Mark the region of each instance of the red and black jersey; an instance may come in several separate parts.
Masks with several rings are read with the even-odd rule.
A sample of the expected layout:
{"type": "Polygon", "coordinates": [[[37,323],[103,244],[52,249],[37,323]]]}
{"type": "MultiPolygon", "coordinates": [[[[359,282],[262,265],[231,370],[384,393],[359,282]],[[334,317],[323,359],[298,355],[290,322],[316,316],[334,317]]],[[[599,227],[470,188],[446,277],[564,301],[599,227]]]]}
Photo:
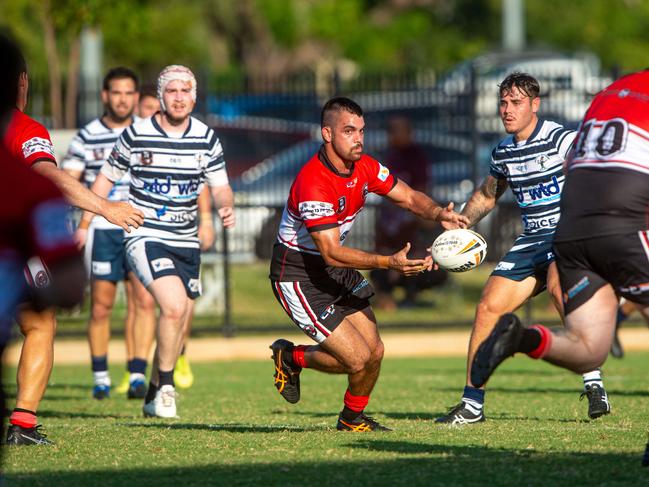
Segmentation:
{"type": "Polygon", "coordinates": [[[327,158],[324,146],[301,169],[291,187],[289,197],[284,210],[272,256],[270,278],[276,281],[303,281],[327,274],[327,267],[314,242],[309,233],[339,227],[341,245],[344,242],[356,219],[363,208],[368,192],[385,195],[393,189],[397,181],[387,168],[371,157],[364,155],[354,163],[348,175],[339,173],[327,158]]]}
{"type": "Polygon", "coordinates": [[[568,162],[568,175],[561,200],[561,219],[554,238],[558,241],[567,241],[590,237],[630,233],[649,228],[647,216],[649,199],[649,69],[620,78],[595,97],[586,113],[575,142],[572,158],[568,162]]]}
{"type": "Polygon", "coordinates": [[[3,142],[8,151],[17,159],[30,166],[38,161],[47,160],[56,163],[53,146],[47,129],[41,124],[31,118],[18,109],[14,109],[11,120],[8,125],[3,138],[3,142]]]}

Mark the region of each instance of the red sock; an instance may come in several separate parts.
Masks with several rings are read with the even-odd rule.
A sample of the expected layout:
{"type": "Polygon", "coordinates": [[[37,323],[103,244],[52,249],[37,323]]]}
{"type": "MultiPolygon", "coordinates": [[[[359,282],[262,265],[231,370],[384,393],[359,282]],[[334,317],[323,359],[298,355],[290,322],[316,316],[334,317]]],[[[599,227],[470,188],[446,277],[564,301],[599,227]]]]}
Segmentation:
{"type": "Polygon", "coordinates": [[[351,410],[359,413],[363,411],[367,405],[369,401],[369,396],[358,396],[352,395],[348,388],[344,396],[344,403],[345,407],[351,410]]]}
{"type": "Polygon", "coordinates": [[[529,357],[536,359],[540,359],[544,357],[549,350],[551,346],[552,342],[552,334],[550,330],[546,327],[542,325],[534,325],[529,328],[537,330],[541,336],[541,341],[538,347],[527,354],[529,357]]]}
{"type": "Polygon", "coordinates": [[[32,428],[36,426],[37,422],[37,418],[36,413],[26,410],[17,408],[13,410],[13,411],[10,417],[10,423],[24,428],[32,428]]]}
{"type": "Polygon", "coordinates": [[[292,357],[293,363],[298,366],[302,368],[307,368],[305,357],[305,351],[307,347],[306,345],[298,345],[293,348],[292,357]]]}

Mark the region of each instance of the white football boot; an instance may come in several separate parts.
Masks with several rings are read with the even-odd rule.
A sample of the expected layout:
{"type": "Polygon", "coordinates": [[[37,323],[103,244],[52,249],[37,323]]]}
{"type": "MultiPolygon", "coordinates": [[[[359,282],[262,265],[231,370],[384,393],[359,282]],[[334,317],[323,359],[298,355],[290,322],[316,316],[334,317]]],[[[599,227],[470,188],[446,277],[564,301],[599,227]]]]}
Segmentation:
{"type": "Polygon", "coordinates": [[[175,388],[170,385],[164,385],[157,390],[155,399],[145,404],[143,408],[144,417],[177,418],[176,399],[176,395],[175,388]]]}

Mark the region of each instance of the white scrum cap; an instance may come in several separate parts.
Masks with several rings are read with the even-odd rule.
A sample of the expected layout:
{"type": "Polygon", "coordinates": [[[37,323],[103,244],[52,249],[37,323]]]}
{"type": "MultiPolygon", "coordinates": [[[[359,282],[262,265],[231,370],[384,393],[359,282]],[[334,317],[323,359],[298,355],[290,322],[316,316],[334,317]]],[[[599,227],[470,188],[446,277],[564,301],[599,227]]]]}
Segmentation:
{"type": "Polygon", "coordinates": [[[161,105],[162,111],[166,110],[163,98],[163,94],[168,84],[172,81],[178,80],[191,83],[191,97],[195,103],[197,94],[196,89],[196,79],[192,71],[187,67],[180,65],[169,65],[160,72],[157,83],[157,94],[161,105]]]}

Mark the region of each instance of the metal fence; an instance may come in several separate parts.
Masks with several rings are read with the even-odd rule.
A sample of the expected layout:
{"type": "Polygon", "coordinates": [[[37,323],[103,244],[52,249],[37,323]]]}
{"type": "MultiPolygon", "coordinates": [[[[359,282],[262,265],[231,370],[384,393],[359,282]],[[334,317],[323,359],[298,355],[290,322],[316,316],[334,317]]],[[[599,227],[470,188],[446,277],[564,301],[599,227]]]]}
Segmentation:
{"type": "MultiPolygon", "coordinates": [[[[215,252],[206,257],[208,270],[219,282],[210,294],[219,306],[202,306],[205,311],[220,313],[214,325],[229,334],[243,330],[240,319],[233,313],[231,265],[267,260],[276,235],[278,221],[292,181],[299,169],[320,146],[319,114],[322,103],[334,94],[350,96],[364,108],[366,123],[366,152],[380,159],[389,147],[386,129],[389,120],[396,115],[407,118],[412,126],[414,143],[421,147],[427,156],[428,194],[441,203],[449,201],[462,204],[487,173],[491,149],[504,134],[498,114],[498,83],[512,66],[486,67],[474,61],[437,80],[431,73],[419,72],[366,74],[352,79],[344,79],[334,72],[324,76],[311,74],[282,79],[206,79],[196,113],[216,130],[223,144],[232,186],[235,191],[238,225],[218,241],[215,252]]],[[[538,78],[542,87],[540,115],[575,128],[593,95],[611,81],[611,77],[580,71],[582,61],[575,59],[570,63],[545,61],[535,62],[517,64],[538,78]]],[[[478,228],[490,244],[489,258],[499,260],[520,231],[519,212],[510,194],[503,197],[497,208],[478,228]]],[[[363,214],[357,221],[346,245],[374,251],[378,198],[370,198],[363,214]]],[[[394,322],[400,321],[397,312],[394,322]]]]}

